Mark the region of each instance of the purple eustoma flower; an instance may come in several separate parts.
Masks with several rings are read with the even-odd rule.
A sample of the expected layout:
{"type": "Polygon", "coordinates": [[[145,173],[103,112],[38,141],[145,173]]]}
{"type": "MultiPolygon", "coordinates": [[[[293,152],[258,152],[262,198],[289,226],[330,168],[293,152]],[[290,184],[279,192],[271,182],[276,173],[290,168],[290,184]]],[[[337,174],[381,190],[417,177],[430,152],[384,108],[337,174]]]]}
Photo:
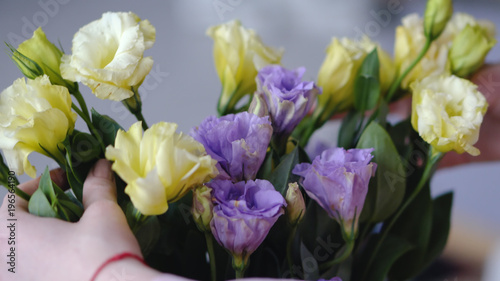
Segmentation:
{"type": "Polygon", "coordinates": [[[213,159],[217,160],[217,165],[219,172],[218,178],[223,179],[231,179],[235,182],[245,180],[253,180],[255,177],[265,157],[266,153],[272,134],[272,130],[271,123],[267,117],[260,117],[247,112],[243,112],[236,114],[232,114],[220,117],[211,116],[207,118],[196,128],[191,131],[191,136],[198,141],[203,144],[207,152],[213,159]]]}
{"type": "Polygon", "coordinates": [[[374,149],[351,149],[346,151],[342,148],[332,148],[326,150],[320,155],[313,160],[312,164],[306,163],[299,164],[293,169],[293,173],[302,177],[301,183],[309,196],[313,199],[333,218],[339,222],[348,236],[356,233],[358,220],[362,210],[368,189],[369,180],[375,174],[376,168],[376,163],[369,163],[373,157],[371,153],[374,149]]]}
{"type": "Polygon", "coordinates": [[[234,263],[237,267],[244,266],[247,262],[248,258],[258,247],[263,241],[271,228],[277,220],[284,212],[284,207],[286,207],[286,202],[282,195],[274,189],[273,185],[269,181],[263,180],[259,180],[233,183],[229,180],[218,180],[216,179],[207,184],[213,189],[213,199],[214,203],[213,216],[210,226],[215,239],[233,255],[234,263]]]}
{"type": "Polygon", "coordinates": [[[260,98],[264,100],[267,106],[272,123],[275,136],[288,138],[288,137],[294,129],[310,110],[314,103],[317,95],[321,93],[320,89],[312,82],[302,82],[302,77],[305,71],[303,67],[293,70],[289,70],[277,65],[270,65],[261,69],[258,74],[256,79],[257,85],[257,91],[254,96],[253,105],[258,101],[256,99],[260,98]]]}

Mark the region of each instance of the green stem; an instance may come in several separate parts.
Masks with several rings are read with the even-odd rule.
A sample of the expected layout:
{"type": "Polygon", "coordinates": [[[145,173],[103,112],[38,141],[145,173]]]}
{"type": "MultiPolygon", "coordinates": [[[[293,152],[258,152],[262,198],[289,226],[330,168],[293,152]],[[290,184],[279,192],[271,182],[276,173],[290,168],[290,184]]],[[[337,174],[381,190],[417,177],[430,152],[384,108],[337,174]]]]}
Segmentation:
{"type": "Polygon", "coordinates": [[[20,189],[16,186],[15,188],[14,186],[15,194],[27,201],[31,200],[30,199],[30,195],[29,195],[20,189]]]}
{"type": "MultiPolygon", "coordinates": [[[[419,181],[416,187],[406,201],[398,211],[392,218],[389,224],[384,229],[380,238],[371,254],[371,256],[367,265],[365,273],[369,270],[383,242],[398,219],[405,210],[412,202],[418,195],[422,189],[428,181],[431,175],[434,168],[439,161],[443,155],[441,152],[435,152],[432,147],[429,149],[429,153],[426,164],[422,176],[419,181]]],[[[364,281],[364,275],[362,279],[364,281]]]]}
{"type": "Polygon", "coordinates": [[[235,270],[235,275],[236,279],[240,279],[244,278],[244,268],[238,268],[236,269],[235,270]]]}
{"type": "Polygon", "coordinates": [[[134,115],[138,121],[141,121],[142,127],[144,131],[148,129],[149,127],[143,115],[142,116],[142,111],[137,111],[139,112],[133,112],[134,115]]]}
{"type": "Polygon", "coordinates": [[[399,89],[400,85],[404,79],[411,71],[420,61],[425,55],[431,46],[432,40],[428,38],[423,48],[417,57],[403,73],[403,74],[399,76],[397,80],[392,84],[386,97],[386,101],[389,103],[391,100],[396,91],[399,89]]]}
{"type": "Polygon", "coordinates": [[[72,93],[73,95],[76,99],[82,110],[81,110],[86,117],[90,120],[89,110],[88,109],[85,101],[79,90],[77,89],[76,91],[72,93]]]}
{"type": "Polygon", "coordinates": [[[211,273],[211,281],[216,281],[216,261],[214,249],[213,244],[213,239],[211,234],[207,231],[204,232],[206,241],[207,249],[209,256],[210,265],[211,273]]]}
{"type": "MultiPolygon", "coordinates": [[[[371,223],[365,223],[367,224],[363,226],[363,230],[361,231],[361,235],[358,237],[359,241],[363,241],[366,236],[368,235],[370,230],[372,230],[373,226],[371,223]]],[[[357,246],[356,248],[358,248],[357,246]]],[[[358,244],[359,246],[359,243],[358,244]]]]}
{"type": "Polygon", "coordinates": [[[293,240],[294,240],[297,228],[297,224],[292,227],[292,230],[288,238],[287,245],[287,259],[289,268],[292,275],[292,279],[293,277],[294,279],[292,267],[293,269],[292,250],[293,240]]]}
{"type": "Polygon", "coordinates": [[[92,123],[89,117],[88,117],[74,104],[72,104],[72,109],[84,120],[87,125],[87,126],[94,136],[95,136],[99,143],[104,154],[106,147],[105,149],[104,143],[99,133],[92,123]]]}
{"type": "Polygon", "coordinates": [[[134,94],[133,96],[127,99],[122,101],[122,104],[135,116],[138,121],[141,121],[143,130],[145,131],[149,128],[145,119],[143,115],[142,114],[142,103],[139,92],[138,93],[138,88],[134,87],[131,87],[131,89],[134,94]]]}
{"type": "Polygon", "coordinates": [[[30,195],[29,195],[17,187],[19,184],[19,183],[18,179],[14,176],[14,182],[9,184],[15,184],[14,185],[13,187],[12,185],[8,187],[9,183],[3,186],[7,189],[7,191],[14,189],[15,194],[21,198],[27,201],[31,200],[30,199],[30,195]]]}
{"type": "Polygon", "coordinates": [[[135,211],[133,215],[134,219],[134,224],[131,229],[134,234],[136,234],[139,229],[143,226],[145,221],[150,217],[148,216],[143,214],[136,210],[135,211]]]}
{"type": "Polygon", "coordinates": [[[346,247],[344,251],[341,256],[340,256],[335,259],[320,265],[320,270],[325,270],[330,268],[334,265],[342,262],[349,257],[352,252],[355,243],[354,242],[355,239],[352,238],[352,239],[347,240],[345,245],[346,247]]]}

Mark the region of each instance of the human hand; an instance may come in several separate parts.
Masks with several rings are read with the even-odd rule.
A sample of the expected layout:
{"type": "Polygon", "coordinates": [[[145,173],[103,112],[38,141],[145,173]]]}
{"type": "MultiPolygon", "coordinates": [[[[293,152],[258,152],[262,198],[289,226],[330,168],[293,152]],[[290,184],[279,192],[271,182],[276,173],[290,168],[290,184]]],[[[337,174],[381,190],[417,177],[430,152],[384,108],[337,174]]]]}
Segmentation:
{"type": "MultiPolygon", "coordinates": [[[[28,202],[16,196],[15,209],[15,246],[16,262],[15,273],[9,272],[5,261],[11,246],[7,244],[10,230],[2,224],[7,224],[7,196],[0,209],[0,221],[2,225],[0,229],[0,254],[2,258],[0,269],[0,280],[40,280],[42,274],[44,280],[62,281],[81,280],[90,280],[97,268],[110,258],[120,253],[127,252],[142,256],[139,246],[128,225],[124,214],[116,202],[116,191],[114,179],[109,162],[105,160],[99,160],[90,172],[84,184],[83,195],[84,214],[78,222],[72,223],[53,218],[38,217],[28,212],[28,202]]],[[[161,274],[133,259],[125,259],[113,263],[108,266],[98,275],[97,280],[149,280],[161,274]]],[[[37,189],[39,179],[20,184],[19,188],[31,195],[37,189]]],[[[60,184],[62,178],[53,173],[53,180],[60,184]]]]}

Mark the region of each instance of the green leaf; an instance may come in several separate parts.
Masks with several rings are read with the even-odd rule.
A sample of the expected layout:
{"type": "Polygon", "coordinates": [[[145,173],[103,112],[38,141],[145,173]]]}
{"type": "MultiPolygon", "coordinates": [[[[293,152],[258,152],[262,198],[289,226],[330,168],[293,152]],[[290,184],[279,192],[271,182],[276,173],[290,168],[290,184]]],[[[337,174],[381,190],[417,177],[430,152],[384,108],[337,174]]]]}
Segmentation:
{"type": "Polygon", "coordinates": [[[149,216],[145,221],[137,230],[135,233],[135,236],[140,246],[142,252],[145,257],[149,255],[149,254],[154,248],[160,237],[160,225],[158,220],[156,216],[149,216]]]}
{"type": "Polygon", "coordinates": [[[55,201],[57,201],[57,197],[55,192],[54,189],[52,181],[50,177],[50,172],[47,165],[45,170],[40,179],[38,189],[40,189],[45,195],[48,199],[48,200],[51,204],[55,201]]]}
{"type": "Polygon", "coordinates": [[[432,229],[426,254],[424,260],[429,263],[440,255],[444,248],[448,239],[450,229],[450,225],[451,213],[453,201],[453,191],[448,193],[444,194],[433,200],[432,229]]]}
{"type": "Polygon", "coordinates": [[[80,179],[75,176],[71,168],[72,167],[66,166],[66,174],[69,186],[73,191],[75,195],[76,198],[81,202],[82,202],[83,190],[83,183],[80,179]]]}
{"type": "Polygon", "coordinates": [[[338,146],[347,149],[351,148],[356,144],[354,143],[357,138],[360,125],[363,121],[363,113],[355,110],[351,110],[343,119],[339,132],[338,137],[338,146]]]}
{"type": "Polygon", "coordinates": [[[78,221],[83,214],[83,209],[81,205],[74,203],[68,195],[50,179],[50,172],[47,166],[40,179],[38,187],[34,194],[29,201],[29,211],[35,215],[47,217],[53,217],[73,222],[78,221]]]}
{"type": "Polygon", "coordinates": [[[45,217],[50,217],[59,218],[57,211],[57,209],[52,203],[57,202],[57,198],[55,192],[53,188],[52,181],[50,178],[50,173],[47,166],[40,179],[38,187],[31,197],[28,206],[29,212],[38,216],[45,217]]]}
{"type": "Polygon", "coordinates": [[[78,155],[80,148],[79,149],[80,143],[83,147],[83,143],[93,143],[97,146],[90,150],[98,149],[100,154],[100,147],[97,141],[91,135],[81,132],[75,131],[72,139],[66,138],[61,144],[65,149],[66,154],[65,156],[65,164],[60,163],[61,167],[64,167],[70,188],[72,189],[77,199],[82,203],[83,185],[90,169],[98,159],[98,155],[93,157],[94,152],[87,151],[88,153],[82,157],[78,155]]]}
{"type": "Polygon", "coordinates": [[[90,134],[81,132],[77,132],[77,133],[73,135],[72,139],[71,148],[73,165],[75,162],[79,163],[84,162],[88,162],[93,160],[98,159],[101,153],[101,148],[97,139],[90,134]]]}
{"type": "MultiPolygon", "coordinates": [[[[318,258],[322,263],[328,260],[333,259],[336,254],[341,251],[341,247],[344,243],[339,225],[335,220],[328,216],[327,212],[313,200],[309,200],[304,217],[298,228],[302,243],[309,249],[315,249],[319,246],[322,251],[317,252],[318,258]]],[[[299,257],[294,257],[295,260],[300,260],[299,257]]],[[[295,252],[299,252],[298,248],[295,252]]]]}
{"type": "Polygon", "coordinates": [[[284,197],[288,188],[289,179],[293,178],[292,171],[294,167],[298,164],[299,158],[299,152],[298,145],[296,145],[292,152],[282,157],[281,161],[269,177],[269,181],[272,183],[276,190],[280,192],[284,197]]]}
{"type": "Polygon", "coordinates": [[[106,146],[110,145],[114,145],[115,140],[118,130],[123,129],[117,122],[107,115],[103,115],[99,114],[96,110],[92,108],[91,110],[92,118],[92,123],[99,132],[102,138],[105,145],[106,146]]]}
{"type": "Polygon", "coordinates": [[[367,55],[362,64],[358,72],[354,85],[354,105],[356,109],[362,112],[372,109],[376,106],[380,96],[379,67],[379,61],[377,52],[377,48],[375,48],[367,55]]]}
{"type": "Polygon", "coordinates": [[[58,215],[52,207],[51,204],[41,189],[39,188],[34,192],[29,201],[28,205],[28,209],[30,213],[41,217],[47,217],[58,218],[58,215]]]}
{"type": "Polygon", "coordinates": [[[399,155],[388,133],[377,122],[372,122],[365,130],[361,136],[356,148],[374,148],[373,154],[374,156],[373,160],[377,165],[376,177],[370,181],[369,188],[361,216],[361,221],[379,222],[384,220],[396,211],[404,197],[406,185],[406,181],[404,169],[399,155]]]}
{"type": "Polygon", "coordinates": [[[391,270],[389,275],[396,280],[405,280],[415,276],[421,271],[427,263],[425,257],[431,237],[433,209],[430,193],[429,185],[427,184],[404,211],[396,222],[391,230],[391,234],[403,238],[412,244],[416,247],[398,259],[391,270]]]}
{"type": "MultiPolygon", "coordinates": [[[[353,270],[353,274],[356,275],[352,280],[374,281],[381,281],[385,280],[390,269],[396,260],[406,253],[411,250],[414,246],[406,240],[396,236],[388,235],[383,242],[370,268],[365,267],[366,258],[370,256],[374,246],[380,237],[380,233],[370,238],[369,244],[365,249],[363,253],[363,261],[353,270]],[[360,277],[362,274],[364,278],[360,277]]],[[[400,281],[404,279],[396,279],[400,281]]]]}
{"type": "Polygon", "coordinates": [[[404,157],[410,154],[412,146],[408,144],[410,144],[410,135],[412,128],[410,118],[408,118],[388,128],[388,132],[390,135],[397,150],[400,155],[404,156],[403,159],[408,157],[404,157]]]}
{"type": "Polygon", "coordinates": [[[316,260],[312,254],[303,243],[301,243],[300,248],[300,252],[302,264],[303,273],[304,273],[303,279],[306,280],[318,280],[319,278],[319,266],[316,260]]]}
{"type": "Polygon", "coordinates": [[[274,150],[272,149],[266,153],[266,157],[257,174],[257,178],[262,179],[267,179],[271,176],[274,164],[273,157],[274,159],[274,150]]]}
{"type": "Polygon", "coordinates": [[[66,214],[68,214],[68,221],[75,222],[79,220],[83,214],[83,208],[73,202],[69,200],[61,199],[58,200],[59,204],[61,208],[61,210],[65,210],[66,214]]]}

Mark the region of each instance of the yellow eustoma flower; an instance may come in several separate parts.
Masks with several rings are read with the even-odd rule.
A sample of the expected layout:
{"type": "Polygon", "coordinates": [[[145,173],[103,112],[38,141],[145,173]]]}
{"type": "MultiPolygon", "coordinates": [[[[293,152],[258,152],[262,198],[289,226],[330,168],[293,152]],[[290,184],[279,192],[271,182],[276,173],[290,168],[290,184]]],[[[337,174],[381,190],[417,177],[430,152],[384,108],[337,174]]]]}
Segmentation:
{"type": "Polygon", "coordinates": [[[392,58],[378,45],[365,36],[361,41],[357,41],[346,38],[339,39],[333,38],[331,43],[326,50],[327,54],[325,59],[319,71],[317,85],[322,88],[322,95],[319,96],[319,102],[317,110],[322,112],[341,111],[348,109],[353,106],[354,98],[354,82],[360,66],[367,55],[376,47],[380,65],[380,82],[382,92],[385,92],[390,86],[395,74],[395,67],[392,58]]]}
{"type": "Polygon", "coordinates": [[[159,122],[143,133],[141,128],[141,122],[135,122],[127,132],[120,130],[117,134],[114,147],[108,146],[105,153],[108,160],[114,161],[112,168],[127,184],[125,191],[130,197],[133,204],[144,215],[158,215],[167,211],[168,204],[182,198],[190,189],[207,181],[216,175],[217,171],[215,167],[216,161],[208,156],[203,145],[196,141],[190,136],[180,133],[176,133],[177,125],[173,123],[159,122]]]}
{"type": "Polygon", "coordinates": [[[473,146],[478,140],[480,126],[488,105],[483,95],[477,90],[477,86],[469,81],[455,76],[431,76],[412,84],[411,87],[413,93],[411,122],[413,127],[427,143],[434,147],[435,151],[446,152],[453,150],[459,153],[466,152],[474,156],[479,155],[480,151],[473,146]]]}
{"type": "MultiPolygon", "coordinates": [[[[493,38],[495,33],[495,27],[491,22],[485,21],[479,21],[467,14],[463,13],[455,13],[442,33],[437,39],[433,41],[428,51],[422,59],[405,78],[401,84],[401,88],[406,89],[413,82],[428,76],[445,74],[451,74],[450,68],[449,53],[453,40],[468,26],[480,26],[485,32],[489,38],[493,38]]],[[[395,49],[395,60],[398,73],[400,74],[407,69],[423,48],[427,39],[424,33],[423,19],[416,14],[410,14],[402,19],[402,25],[396,28],[395,49]]]]}
{"type": "Polygon", "coordinates": [[[153,46],[157,32],[148,20],[142,20],[135,14],[131,12],[108,12],[103,14],[101,19],[92,22],[84,26],[73,36],[72,55],[63,55],[60,68],[63,78],[73,81],[81,82],[89,87],[98,98],[119,101],[132,97],[134,93],[131,87],[138,88],[152,68],[153,62],[152,57],[144,57],[144,52],[153,46]]]}
{"type": "Polygon", "coordinates": [[[478,25],[475,26],[467,25],[457,36],[453,41],[449,55],[451,66],[451,72],[461,77],[466,77],[478,70],[483,65],[486,56],[491,49],[496,44],[496,40],[492,37],[490,37],[486,29],[478,25]]]}
{"type": "Polygon", "coordinates": [[[66,87],[51,84],[48,76],[44,75],[32,80],[18,79],[9,87],[2,92],[0,98],[0,147],[3,151],[9,167],[19,175],[25,173],[32,177],[36,177],[36,170],[29,162],[28,155],[34,151],[53,157],[62,162],[64,161],[64,156],[61,152],[60,143],[65,140],[67,134],[72,132],[77,116],[71,109],[72,101],[69,93],[66,87]]]}
{"type": "Polygon", "coordinates": [[[220,113],[224,114],[233,110],[238,101],[244,96],[255,92],[256,88],[255,78],[259,70],[263,67],[270,64],[279,64],[283,51],[274,49],[263,44],[260,38],[254,30],[243,27],[239,21],[235,20],[227,23],[211,27],[207,31],[207,35],[211,37],[214,41],[214,50],[213,50],[215,65],[218,75],[223,87],[219,101],[218,108],[220,113]]]}

